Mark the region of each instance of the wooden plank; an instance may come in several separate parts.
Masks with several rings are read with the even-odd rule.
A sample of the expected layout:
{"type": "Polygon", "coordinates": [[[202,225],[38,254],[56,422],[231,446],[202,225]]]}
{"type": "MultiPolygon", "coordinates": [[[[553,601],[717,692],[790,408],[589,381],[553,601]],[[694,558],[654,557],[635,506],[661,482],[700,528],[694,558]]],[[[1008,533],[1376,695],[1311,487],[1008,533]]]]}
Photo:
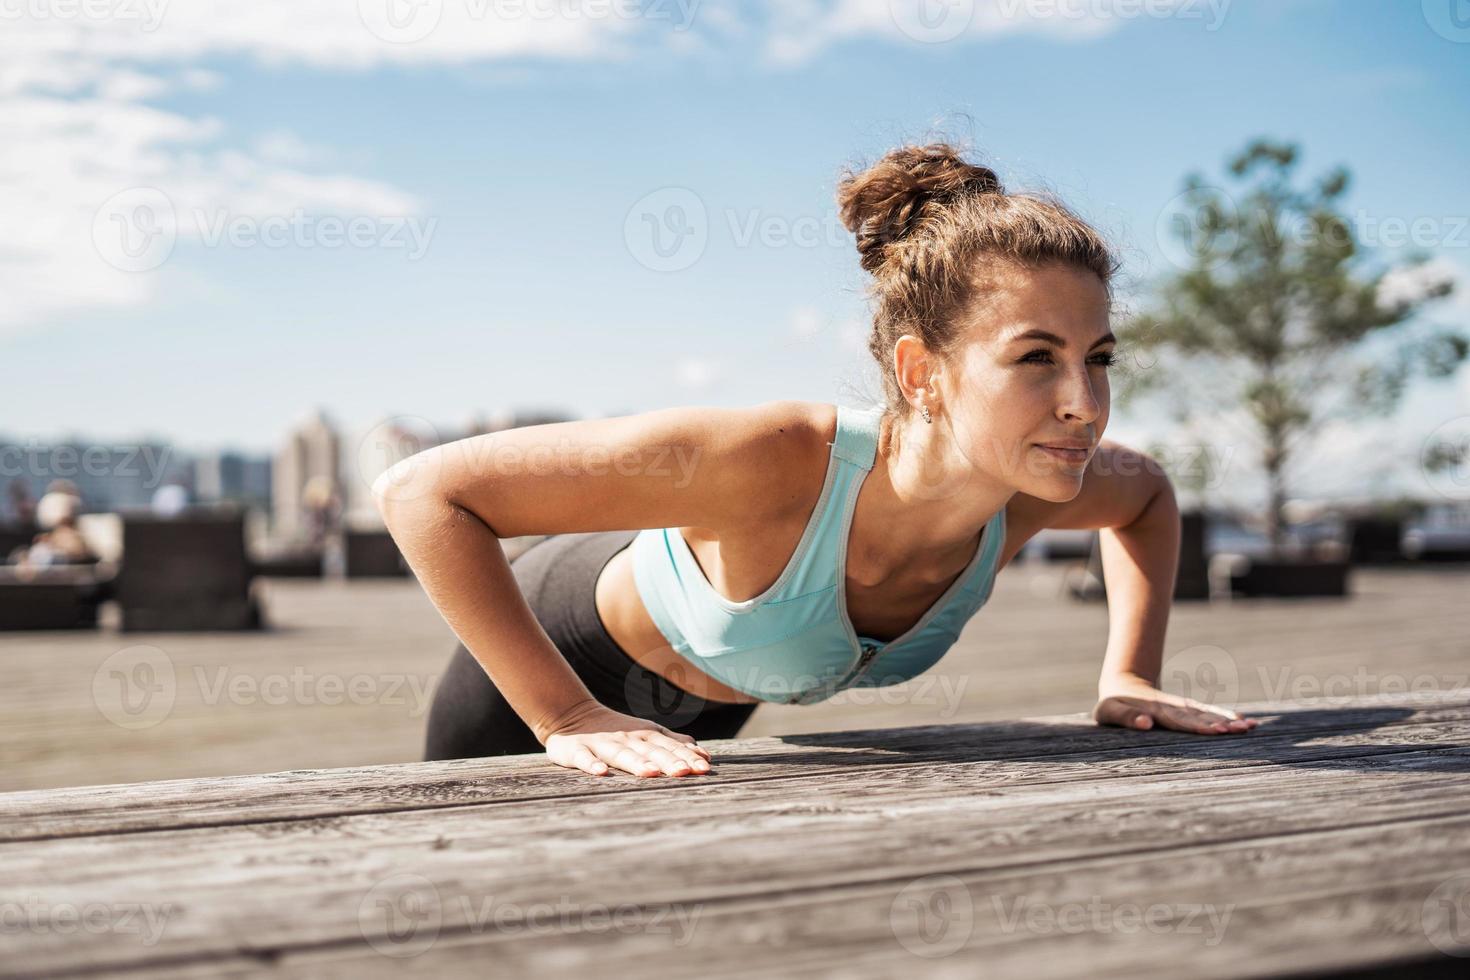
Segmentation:
{"type": "MultiPolygon", "coordinates": [[[[1370,731],[1380,727],[1426,724],[1470,718],[1470,694],[1430,699],[1394,695],[1356,699],[1352,708],[1335,701],[1271,706],[1261,727],[1247,736],[1202,736],[1166,731],[1135,732],[1094,726],[1083,714],[965,725],[928,725],[880,731],[708,741],[716,763],[712,774],[680,780],[612,775],[598,779],[555,767],[539,755],[199,779],[0,794],[0,842],[108,833],[144,832],[406,810],[468,806],[520,800],[542,800],[630,792],[685,792],[689,783],[801,779],[921,765],[948,759],[1024,760],[1099,752],[1127,759],[1162,752],[1158,765],[1202,767],[1256,762],[1308,733],[1370,731]],[[1248,738],[1250,747],[1229,744],[1248,738]]],[[[1102,764],[1100,757],[1081,764],[1102,764]]]]}
{"type": "MultiPolygon", "coordinates": [[[[625,896],[571,906],[555,916],[556,938],[550,941],[533,906],[510,910],[495,893],[464,895],[434,892],[430,915],[388,939],[386,934],[292,949],[170,962],[162,958],[133,965],[151,976],[260,975],[331,977],[490,975],[498,977],[566,975],[575,967],[602,976],[683,977],[695,961],[704,976],[744,976],[761,969],[781,975],[1055,977],[1104,974],[1173,977],[1187,961],[1190,974],[1204,977],[1279,976],[1288,970],[1342,967],[1407,956],[1446,960],[1432,944],[1421,915],[1424,902],[1470,850],[1470,815],[1159,851],[1121,860],[1109,854],[1027,868],[884,880],[836,889],[810,889],[727,900],[706,898],[677,917],[647,902],[634,914],[622,914],[625,896]],[[445,908],[458,902],[470,905],[457,929],[443,924],[445,908]]],[[[76,975],[66,969],[37,975],[76,975]]]]}
{"type": "MultiPolygon", "coordinates": [[[[1292,765],[1126,776],[1130,762],[1119,762],[1111,778],[1062,782],[1044,778],[1052,760],[944,763],[801,780],[685,785],[676,818],[629,794],[532,801],[151,834],[59,839],[0,848],[0,881],[45,903],[134,902],[183,909],[153,948],[126,948],[91,935],[33,937],[25,951],[29,970],[61,969],[100,959],[115,965],[234,955],[238,952],[355,941],[365,929],[357,910],[372,890],[409,873],[449,895],[484,895],[519,906],[561,898],[586,904],[635,894],[643,902],[675,904],[841,889],[938,873],[956,874],[1108,855],[1123,856],[1273,835],[1300,834],[1464,814],[1470,786],[1470,749],[1455,746],[1363,757],[1303,758],[1292,765]]],[[[443,927],[452,932],[467,925],[446,908],[443,927]]],[[[1372,744],[1377,732],[1337,737],[1372,744]]]]}
{"type": "MultiPolygon", "coordinates": [[[[569,917],[585,935],[575,948],[601,974],[677,978],[694,961],[705,975],[743,975],[759,962],[787,976],[808,965],[835,975],[888,977],[943,967],[941,975],[1073,977],[1103,973],[1174,978],[1186,961],[1190,975],[1232,977],[1351,966],[1370,958],[1443,957],[1423,929],[1415,930],[1424,901],[1451,867],[1470,854],[1470,818],[1464,817],[1175,850],[1121,861],[1108,857],[1056,863],[1038,870],[937,876],[846,889],[709,905],[682,936],[649,913],[619,930],[588,915],[569,917]]],[[[566,963],[521,920],[497,920],[483,911],[463,934],[407,938],[400,948],[311,951],[283,956],[279,966],[326,978],[385,974],[454,975],[491,969],[497,976],[543,975],[566,963]]]]}

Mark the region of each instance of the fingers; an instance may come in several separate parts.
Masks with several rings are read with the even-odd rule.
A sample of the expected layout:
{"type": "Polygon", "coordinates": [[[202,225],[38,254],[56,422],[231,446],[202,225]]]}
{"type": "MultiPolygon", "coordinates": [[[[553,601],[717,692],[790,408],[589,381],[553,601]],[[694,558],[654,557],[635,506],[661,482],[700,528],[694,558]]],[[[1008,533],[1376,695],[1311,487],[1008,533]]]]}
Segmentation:
{"type": "Polygon", "coordinates": [[[608,771],[608,766],[594,755],[586,746],[579,745],[572,754],[571,761],[572,766],[593,775],[605,775],[608,771]]]}
{"type": "Polygon", "coordinates": [[[661,755],[652,757],[664,764],[664,771],[671,775],[678,774],[669,770],[665,757],[672,759],[676,766],[683,767],[695,772],[706,772],[709,768],[709,754],[706,749],[693,743],[692,737],[686,736],[682,737],[690,738],[690,742],[678,741],[679,733],[665,733],[653,733],[645,737],[647,741],[661,755]]]}
{"type": "MultiPolygon", "coordinates": [[[[685,751],[694,753],[708,760],[712,757],[706,748],[698,744],[694,737],[668,729],[661,729],[650,736],[655,740],[666,739],[677,744],[667,746],[676,751],[685,751]]],[[[644,734],[640,732],[634,732],[635,735],[644,734]]]]}
{"type": "Polygon", "coordinates": [[[1225,732],[1225,727],[1216,717],[1193,708],[1168,706],[1161,713],[1162,719],[1169,728],[1199,734],[1218,734],[1225,732]]]}
{"type": "Polygon", "coordinates": [[[709,772],[710,766],[706,752],[700,747],[686,745],[660,733],[649,731],[629,731],[591,737],[588,743],[595,754],[610,765],[634,775],[645,777],[662,775],[680,776],[709,772]]]}
{"type": "Polygon", "coordinates": [[[1259,723],[1257,719],[1243,717],[1232,710],[1184,698],[1157,701],[1118,696],[1103,699],[1094,709],[1094,719],[1099,723],[1146,731],[1158,725],[1169,729],[1207,735],[1244,733],[1254,729],[1259,723]]]}
{"type": "Polygon", "coordinates": [[[1185,707],[1198,713],[1208,725],[1211,733],[1231,733],[1249,731],[1259,724],[1257,719],[1243,717],[1237,712],[1231,709],[1186,698],[1182,700],[1185,707]]]}
{"type": "Polygon", "coordinates": [[[559,765],[580,770],[593,775],[606,775],[613,767],[639,775],[656,775],[660,770],[625,743],[611,737],[579,735],[575,736],[558,736],[550,737],[547,743],[547,754],[549,759],[559,765]]]}
{"type": "Polygon", "coordinates": [[[679,776],[709,773],[711,768],[711,754],[691,736],[658,727],[621,730],[597,733],[582,733],[552,736],[546,743],[548,756],[557,764],[596,775],[604,775],[614,769],[642,777],[662,775],[679,776]]]}
{"type": "MultiPolygon", "coordinates": [[[[696,762],[661,746],[656,744],[649,743],[646,748],[646,757],[658,765],[665,774],[673,776],[682,775],[687,775],[695,771],[696,762]]],[[[698,759],[697,766],[708,768],[703,759],[698,759]]]]}
{"type": "Polygon", "coordinates": [[[1223,711],[1206,705],[1204,709],[1193,707],[1171,707],[1164,708],[1169,728],[1201,734],[1230,734],[1248,731],[1255,726],[1254,719],[1249,720],[1237,717],[1232,718],[1223,711]]]}
{"type": "Polygon", "coordinates": [[[1235,710],[1189,700],[1188,706],[1200,714],[1201,718],[1208,723],[1212,733],[1231,733],[1249,731],[1259,723],[1257,719],[1244,718],[1235,710]]]}
{"type": "Polygon", "coordinates": [[[606,775],[609,769],[606,763],[597,757],[587,745],[562,736],[553,736],[547,743],[547,754],[549,759],[558,765],[583,771],[592,775],[606,775]]]}
{"type": "Polygon", "coordinates": [[[636,742],[606,739],[593,742],[595,751],[603,758],[611,764],[634,775],[646,777],[660,775],[661,767],[647,757],[639,748],[636,742]]]}

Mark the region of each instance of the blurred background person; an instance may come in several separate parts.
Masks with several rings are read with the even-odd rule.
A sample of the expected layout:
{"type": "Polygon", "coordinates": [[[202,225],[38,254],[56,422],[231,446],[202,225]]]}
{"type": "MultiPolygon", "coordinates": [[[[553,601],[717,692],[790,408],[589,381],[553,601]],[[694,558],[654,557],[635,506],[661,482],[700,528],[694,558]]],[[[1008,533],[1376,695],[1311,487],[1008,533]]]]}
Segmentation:
{"type": "Polygon", "coordinates": [[[83,510],[83,501],[70,481],[59,480],[53,482],[36,507],[36,519],[42,530],[16,558],[17,563],[24,567],[69,564],[95,563],[99,558],[88,544],[78,528],[77,521],[83,510]]]}

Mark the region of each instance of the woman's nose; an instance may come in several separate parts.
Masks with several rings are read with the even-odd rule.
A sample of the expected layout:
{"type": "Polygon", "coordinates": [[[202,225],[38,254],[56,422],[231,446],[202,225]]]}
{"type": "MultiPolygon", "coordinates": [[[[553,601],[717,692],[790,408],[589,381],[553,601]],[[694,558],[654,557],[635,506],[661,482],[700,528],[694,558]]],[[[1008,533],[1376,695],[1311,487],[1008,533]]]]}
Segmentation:
{"type": "Polygon", "coordinates": [[[1059,417],[1065,421],[1091,424],[1101,413],[1101,403],[1094,389],[1092,380],[1084,370],[1079,374],[1071,376],[1059,405],[1059,417]]]}

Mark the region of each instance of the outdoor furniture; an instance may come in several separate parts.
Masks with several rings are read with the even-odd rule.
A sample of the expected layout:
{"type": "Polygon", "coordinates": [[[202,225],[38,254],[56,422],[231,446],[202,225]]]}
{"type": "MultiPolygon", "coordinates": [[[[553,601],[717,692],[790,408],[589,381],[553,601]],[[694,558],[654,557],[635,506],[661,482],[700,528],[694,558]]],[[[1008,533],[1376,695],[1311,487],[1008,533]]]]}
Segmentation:
{"type": "Polygon", "coordinates": [[[1230,577],[1231,592],[1245,597],[1267,596],[1348,596],[1349,561],[1298,560],[1294,559],[1270,560],[1244,556],[1236,565],[1230,577]]]}
{"type": "Polygon", "coordinates": [[[1206,549],[1207,516],[1201,511],[1186,511],[1181,513],[1181,534],[1180,555],[1174,593],[1175,600],[1209,599],[1210,595],[1207,554],[1206,549]]]}
{"type": "MultiPolygon", "coordinates": [[[[1180,554],[1173,596],[1175,600],[1209,599],[1211,595],[1209,565],[1206,555],[1206,515],[1197,511],[1181,512],[1181,531],[1180,554]]],[[[1086,601],[1103,600],[1107,597],[1098,531],[1091,531],[1091,545],[1084,562],[1079,562],[1067,571],[1065,579],[1068,594],[1077,599],[1086,601]]]]}
{"type": "Polygon", "coordinates": [[[1219,736],[1095,727],[1083,716],[710,741],[713,773],[689,777],[586,776],[532,755],[0,794],[0,876],[6,894],[41,910],[92,909],[107,928],[11,929],[0,935],[0,964],[17,975],[315,976],[688,977],[820,975],[834,977],[1257,977],[1352,969],[1463,977],[1470,940],[1457,916],[1470,895],[1470,695],[1463,692],[1239,705],[1264,721],[1249,735],[1219,736]]]}
{"type": "Polygon", "coordinates": [[[13,565],[0,565],[0,631],[68,629],[95,629],[98,624],[98,606],[111,595],[117,568],[106,561],[21,568],[13,565]]]}
{"type": "Polygon", "coordinates": [[[253,557],[252,564],[256,575],[267,577],[300,578],[322,578],[324,574],[324,550],[318,546],[291,550],[275,550],[265,554],[253,557]]]}
{"type": "Polygon", "coordinates": [[[123,555],[116,589],[123,631],[256,629],[263,625],[259,603],[250,586],[255,570],[246,552],[243,511],[189,511],[173,516],[123,514],[123,555]]]}
{"type": "Polygon", "coordinates": [[[1029,542],[1037,555],[1047,562],[1068,562],[1087,559],[1093,548],[1096,535],[1094,531],[1082,529],[1064,529],[1046,528],[1037,532],[1029,542]]]}
{"type": "Polygon", "coordinates": [[[21,523],[14,521],[0,522],[0,565],[4,564],[11,552],[17,548],[30,545],[40,530],[39,526],[34,523],[21,523]]]}
{"type": "Polygon", "coordinates": [[[1408,560],[1402,549],[1403,522],[1397,519],[1365,517],[1349,520],[1347,530],[1349,545],[1349,559],[1354,565],[1375,564],[1394,564],[1408,560]]]}
{"type": "Polygon", "coordinates": [[[344,530],[342,537],[345,578],[384,577],[405,577],[409,575],[409,569],[391,535],[385,530],[344,530]]]}

